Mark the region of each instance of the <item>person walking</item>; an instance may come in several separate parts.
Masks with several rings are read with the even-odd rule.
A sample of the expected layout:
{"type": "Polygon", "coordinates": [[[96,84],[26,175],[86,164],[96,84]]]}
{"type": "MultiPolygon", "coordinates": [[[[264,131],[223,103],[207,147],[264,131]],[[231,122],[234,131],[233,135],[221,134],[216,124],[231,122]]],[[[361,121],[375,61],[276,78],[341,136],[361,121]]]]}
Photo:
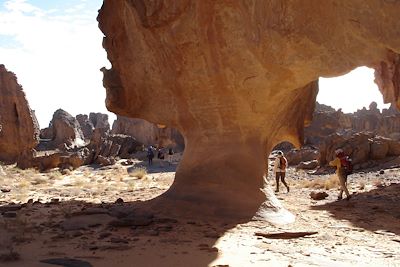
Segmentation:
{"type": "Polygon", "coordinates": [[[287,189],[287,192],[291,191],[290,190],[288,185],[285,180],[286,170],[287,164],[287,160],[284,156],[283,152],[282,151],[278,151],[277,153],[277,157],[275,159],[274,166],[274,170],[276,181],[276,188],[275,192],[279,192],[279,179],[284,184],[287,189]]]}
{"type": "Polygon", "coordinates": [[[351,197],[349,192],[347,188],[347,178],[348,174],[346,170],[344,162],[346,161],[346,156],[343,151],[342,149],[337,149],[335,152],[336,158],[330,162],[329,163],[330,166],[336,167],[336,173],[338,177],[340,185],[340,190],[338,198],[338,200],[342,199],[343,192],[345,192],[347,201],[348,199],[349,201],[351,197]]]}
{"type": "Polygon", "coordinates": [[[152,165],[153,157],[154,159],[154,154],[153,147],[150,145],[147,150],[147,155],[149,167],[150,166],[152,165]]]}

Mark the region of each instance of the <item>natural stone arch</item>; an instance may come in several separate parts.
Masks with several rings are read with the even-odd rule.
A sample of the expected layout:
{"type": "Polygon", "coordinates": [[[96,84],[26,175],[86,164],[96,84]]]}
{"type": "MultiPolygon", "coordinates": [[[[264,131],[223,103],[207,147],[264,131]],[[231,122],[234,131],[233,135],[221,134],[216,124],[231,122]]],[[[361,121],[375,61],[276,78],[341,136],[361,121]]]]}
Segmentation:
{"type": "Polygon", "coordinates": [[[394,102],[398,101],[399,82],[400,22],[398,18],[400,3],[396,1],[372,0],[327,1],[291,0],[241,0],[237,1],[193,0],[147,0],[105,0],[98,18],[100,27],[105,35],[103,42],[113,69],[103,71],[107,97],[106,103],[109,110],[124,116],[142,118],[155,123],[177,128],[184,135],[186,148],[173,185],[159,200],[164,203],[188,203],[187,209],[194,208],[203,213],[250,217],[255,214],[261,203],[268,210],[274,210],[274,204],[270,205],[261,191],[266,156],[274,145],[285,140],[297,145],[302,142],[304,122],[309,121],[313,110],[320,76],[329,77],[340,75],[362,64],[377,69],[377,79],[386,101],[394,102]]]}

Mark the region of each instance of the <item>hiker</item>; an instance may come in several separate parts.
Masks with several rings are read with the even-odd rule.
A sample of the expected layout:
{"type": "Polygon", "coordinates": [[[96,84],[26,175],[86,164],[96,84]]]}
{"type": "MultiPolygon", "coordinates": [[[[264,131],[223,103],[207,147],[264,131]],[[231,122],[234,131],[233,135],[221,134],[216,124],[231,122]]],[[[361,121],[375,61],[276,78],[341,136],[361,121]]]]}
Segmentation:
{"type": "Polygon", "coordinates": [[[172,148],[169,148],[167,156],[167,158],[170,166],[172,164],[174,152],[172,148]]]}
{"type": "Polygon", "coordinates": [[[153,147],[151,146],[149,146],[147,150],[147,154],[148,162],[149,166],[152,165],[152,161],[154,157],[153,147]]]}
{"type": "Polygon", "coordinates": [[[158,159],[163,160],[164,160],[165,156],[164,155],[163,148],[161,147],[159,148],[158,149],[158,154],[157,155],[158,159]]]}
{"type": "Polygon", "coordinates": [[[346,199],[349,200],[351,197],[349,192],[347,188],[347,177],[349,173],[346,170],[346,166],[345,168],[347,158],[348,158],[345,154],[342,149],[337,149],[335,152],[336,158],[329,163],[330,166],[332,166],[336,167],[336,173],[338,176],[339,181],[340,185],[340,190],[338,198],[338,200],[342,199],[343,191],[345,192],[347,197],[346,199]]]}
{"type": "Polygon", "coordinates": [[[287,160],[284,156],[283,152],[282,151],[278,151],[277,154],[278,154],[275,160],[274,165],[274,169],[276,181],[276,188],[275,192],[279,192],[279,181],[280,179],[287,189],[287,192],[289,192],[289,187],[285,180],[286,168],[287,164],[287,160]]]}

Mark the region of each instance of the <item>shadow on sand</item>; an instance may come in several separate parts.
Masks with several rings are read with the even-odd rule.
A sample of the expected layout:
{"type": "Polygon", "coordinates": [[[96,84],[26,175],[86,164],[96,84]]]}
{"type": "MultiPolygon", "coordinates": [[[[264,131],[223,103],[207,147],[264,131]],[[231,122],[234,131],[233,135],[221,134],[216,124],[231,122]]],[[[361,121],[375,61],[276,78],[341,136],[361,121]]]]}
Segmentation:
{"type": "Polygon", "coordinates": [[[366,192],[353,195],[350,201],[343,200],[312,207],[312,209],[319,210],[328,210],[336,219],[349,221],[356,227],[363,228],[370,231],[379,231],[390,232],[400,236],[400,184],[391,184],[391,185],[379,188],[366,192]]]}
{"type": "Polygon", "coordinates": [[[213,266],[212,262],[218,257],[218,249],[213,246],[218,239],[227,231],[243,221],[230,221],[207,220],[200,218],[179,217],[168,215],[168,211],[161,214],[152,210],[153,200],[145,201],[95,204],[79,201],[55,201],[51,203],[41,203],[37,202],[21,205],[8,204],[0,207],[0,256],[8,253],[11,248],[21,256],[19,261],[6,262],[6,266],[52,266],[46,263],[58,264],[58,266],[167,266],[213,266]]]}

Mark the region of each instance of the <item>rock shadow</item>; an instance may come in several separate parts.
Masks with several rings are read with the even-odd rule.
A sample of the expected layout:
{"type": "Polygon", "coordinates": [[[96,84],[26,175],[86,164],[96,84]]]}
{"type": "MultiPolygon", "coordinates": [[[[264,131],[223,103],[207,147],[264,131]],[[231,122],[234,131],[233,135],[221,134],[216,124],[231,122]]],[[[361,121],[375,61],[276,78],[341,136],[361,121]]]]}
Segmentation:
{"type": "Polygon", "coordinates": [[[55,201],[51,203],[42,203],[12,204],[0,205],[0,256],[8,252],[11,248],[20,255],[20,261],[7,262],[7,266],[51,266],[42,262],[82,262],[96,266],[209,266],[218,257],[218,250],[214,245],[218,239],[228,230],[233,228],[241,221],[216,219],[212,220],[194,216],[190,217],[183,217],[168,215],[168,211],[161,214],[152,210],[154,205],[153,200],[145,201],[125,202],[121,200],[114,203],[95,204],[82,201],[55,201]]]}
{"type": "Polygon", "coordinates": [[[384,234],[388,232],[400,235],[400,204],[400,184],[393,183],[388,186],[379,188],[363,193],[353,194],[350,200],[351,201],[343,200],[311,207],[312,209],[319,210],[327,210],[337,219],[342,220],[346,220],[352,223],[355,227],[359,227],[370,231],[384,234]]]}

